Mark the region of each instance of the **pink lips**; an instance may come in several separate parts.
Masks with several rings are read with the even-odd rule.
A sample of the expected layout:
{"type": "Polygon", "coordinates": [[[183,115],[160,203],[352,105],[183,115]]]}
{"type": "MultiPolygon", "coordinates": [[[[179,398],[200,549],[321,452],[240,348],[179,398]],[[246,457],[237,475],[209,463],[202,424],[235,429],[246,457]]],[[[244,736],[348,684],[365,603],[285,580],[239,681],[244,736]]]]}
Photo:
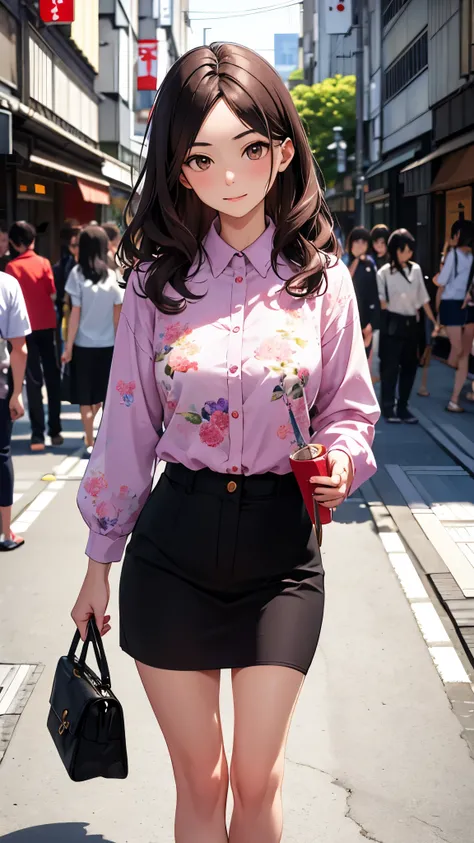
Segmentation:
{"type": "Polygon", "coordinates": [[[247,194],[243,194],[243,195],[236,197],[230,197],[228,198],[224,197],[224,201],[235,202],[236,202],[247,196],[247,194]]]}

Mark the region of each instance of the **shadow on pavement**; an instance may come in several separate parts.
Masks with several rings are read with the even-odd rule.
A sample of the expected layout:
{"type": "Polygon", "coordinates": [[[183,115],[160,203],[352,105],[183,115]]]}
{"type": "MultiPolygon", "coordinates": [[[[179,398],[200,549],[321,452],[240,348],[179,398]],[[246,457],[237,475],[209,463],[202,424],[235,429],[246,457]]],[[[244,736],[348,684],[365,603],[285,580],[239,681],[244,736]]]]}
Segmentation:
{"type": "Polygon", "coordinates": [[[58,823],[31,827],[19,830],[0,837],[1,843],[37,843],[115,843],[108,838],[96,834],[88,835],[87,831],[88,823],[58,823]]]}

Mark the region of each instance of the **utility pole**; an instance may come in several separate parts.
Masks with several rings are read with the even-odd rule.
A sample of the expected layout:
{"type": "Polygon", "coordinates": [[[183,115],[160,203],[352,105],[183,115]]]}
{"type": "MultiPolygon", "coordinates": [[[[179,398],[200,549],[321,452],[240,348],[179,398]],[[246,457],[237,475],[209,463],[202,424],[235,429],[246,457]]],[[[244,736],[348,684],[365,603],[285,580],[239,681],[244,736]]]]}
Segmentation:
{"type": "Polygon", "coordinates": [[[364,185],[365,181],[364,168],[365,152],[364,145],[364,61],[363,0],[355,0],[356,6],[356,27],[357,35],[356,58],[356,177],[356,199],[355,203],[356,217],[356,223],[361,226],[365,225],[365,208],[364,185]]]}

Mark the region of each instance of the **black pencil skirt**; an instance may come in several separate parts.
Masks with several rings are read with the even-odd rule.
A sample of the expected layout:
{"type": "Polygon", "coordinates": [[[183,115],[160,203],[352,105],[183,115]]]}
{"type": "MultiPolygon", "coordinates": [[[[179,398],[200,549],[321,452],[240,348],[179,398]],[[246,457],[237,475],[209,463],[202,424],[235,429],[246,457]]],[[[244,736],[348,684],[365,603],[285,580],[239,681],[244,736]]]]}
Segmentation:
{"type": "Polygon", "coordinates": [[[280,476],[273,474],[234,477],[205,469],[193,472],[181,465],[168,464],[156,487],[145,504],[127,549],[120,584],[120,643],[123,650],[140,662],[158,668],[178,670],[205,670],[275,664],[287,666],[307,673],[314,655],[322,626],[324,603],[324,574],[319,547],[293,474],[280,476]]]}

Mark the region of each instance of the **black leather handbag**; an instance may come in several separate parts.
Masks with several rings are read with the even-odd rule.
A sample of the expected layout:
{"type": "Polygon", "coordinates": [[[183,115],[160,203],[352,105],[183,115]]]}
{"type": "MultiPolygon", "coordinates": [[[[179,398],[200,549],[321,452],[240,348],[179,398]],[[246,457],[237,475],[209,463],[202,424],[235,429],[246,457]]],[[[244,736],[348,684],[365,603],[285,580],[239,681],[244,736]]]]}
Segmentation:
{"type": "Polygon", "coordinates": [[[112,692],[108,666],[102,641],[94,619],[90,619],[88,629],[88,634],[79,658],[75,655],[80,639],[79,631],[75,634],[68,655],[59,659],[55,675],[50,700],[50,709],[47,726],[70,778],[74,781],[83,781],[98,777],[123,779],[128,776],[128,765],[123,712],[121,704],[112,692]],[[100,679],[85,663],[90,642],[92,643],[100,674],[100,679]]]}

